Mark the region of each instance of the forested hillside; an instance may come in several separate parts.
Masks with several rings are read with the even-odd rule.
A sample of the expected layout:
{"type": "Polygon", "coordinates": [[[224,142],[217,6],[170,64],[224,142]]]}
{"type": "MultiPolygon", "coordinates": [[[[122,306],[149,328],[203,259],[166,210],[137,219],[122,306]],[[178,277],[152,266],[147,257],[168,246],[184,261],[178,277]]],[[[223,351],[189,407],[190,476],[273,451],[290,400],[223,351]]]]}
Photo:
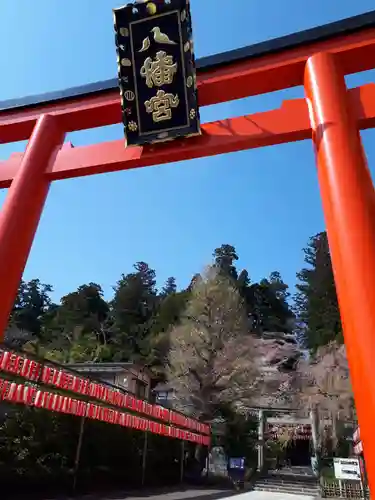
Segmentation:
{"type": "MultiPolygon", "coordinates": [[[[20,284],[17,298],[10,319],[5,341],[24,349],[60,362],[99,361],[141,361],[150,366],[159,377],[163,378],[165,361],[169,354],[171,328],[179,323],[190,300],[192,287],[200,275],[193,276],[190,284],[185,290],[177,290],[175,277],[170,277],[159,291],[156,287],[156,274],[150,265],[144,262],[136,262],[131,271],[122,275],[114,286],[113,298],[109,301],[104,300],[102,287],[94,281],[81,286],[62,298],[58,305],[51,301],[52,284],[44,284],[37,278],[20,284]]],[[[234,245],[224,244],[213,252],[213,266],[224,276],[228,277],[238,290],[246,311],[249,332],[261,337],[264,332],[298,333],[299,342],[312,351],[334,340],[342,341],[341,327],[326,234],[320,233],[311,238],[304,252],[306,267],[297,273],[298,283],[296,297],[290,297],[287,285],[278,271],[271,272],[269,276],[256,283],[251,280],[251,270],[237,270],[236,263],[238,257],[234,245]]]]}

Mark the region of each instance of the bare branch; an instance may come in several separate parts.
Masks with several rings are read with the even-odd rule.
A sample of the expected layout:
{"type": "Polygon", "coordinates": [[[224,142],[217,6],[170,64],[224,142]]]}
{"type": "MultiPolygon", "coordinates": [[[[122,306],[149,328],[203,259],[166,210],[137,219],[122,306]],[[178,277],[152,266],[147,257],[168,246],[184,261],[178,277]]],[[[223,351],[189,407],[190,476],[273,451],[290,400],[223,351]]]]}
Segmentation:
{"type": "Polygon", "coordinates": [[[180,325],[171,331],[170,369],[168,377],[179,401],[191,406],[200,414],[209,419],[221,403],[248,403],[252,395],[254,383],[259,373],[254,337],[248,332],[248,323],[243,304],[238,292],[232,283],[210,267],[204,276],[194,284],[192,296],[180,325]]]}

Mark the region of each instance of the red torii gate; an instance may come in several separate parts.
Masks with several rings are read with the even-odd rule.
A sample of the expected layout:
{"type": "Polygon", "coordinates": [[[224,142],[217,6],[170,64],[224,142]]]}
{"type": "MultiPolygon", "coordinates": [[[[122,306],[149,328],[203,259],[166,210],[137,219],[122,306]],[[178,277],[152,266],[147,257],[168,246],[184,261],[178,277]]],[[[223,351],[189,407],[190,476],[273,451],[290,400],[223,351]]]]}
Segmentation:
{"type": "Polygon", "coordinates": [[[0,163],[0,187],[10,187],[0,218],[0,332],[4,331],[31,246],[51,181],[61,179],[153,165],[312,138],[315,146],[319,179],[335,278],[370,485],[375,491],[375,440],[372,435],[375,418],[375,379],[372,364],[375,357],[375,208],[374,190],[358,130],[375,127],[375,84],[368,85],[347,91],[344,75],[372,69],[375,65],[375,11],[336,23],[198,61],[199,104],[203,106],[301,85],[305,86],[306,98],[284,102],[280,109],[203,125],[203,136],[157,146],[124,148],[123,140],[77,148],[63,145],[66,132],[114,124],[121,122],[121,111],[116,80],[56,94],[0,104],[0,143],[30,139],[24,155],[12,155],[8,161],[0,163]]]}

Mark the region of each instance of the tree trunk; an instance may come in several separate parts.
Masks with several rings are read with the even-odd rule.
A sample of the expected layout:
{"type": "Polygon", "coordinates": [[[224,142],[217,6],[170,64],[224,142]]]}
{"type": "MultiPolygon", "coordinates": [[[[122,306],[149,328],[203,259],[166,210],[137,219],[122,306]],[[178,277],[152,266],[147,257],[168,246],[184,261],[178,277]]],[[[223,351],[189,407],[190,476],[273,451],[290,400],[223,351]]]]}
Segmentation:
{"type": "Polygon", "coordinates": [[[337,423],[336,412],[331,411],[332,429],[332,443],[334,456],[336,453],[336,452],[338,444],[337,427],[337,423]]]}

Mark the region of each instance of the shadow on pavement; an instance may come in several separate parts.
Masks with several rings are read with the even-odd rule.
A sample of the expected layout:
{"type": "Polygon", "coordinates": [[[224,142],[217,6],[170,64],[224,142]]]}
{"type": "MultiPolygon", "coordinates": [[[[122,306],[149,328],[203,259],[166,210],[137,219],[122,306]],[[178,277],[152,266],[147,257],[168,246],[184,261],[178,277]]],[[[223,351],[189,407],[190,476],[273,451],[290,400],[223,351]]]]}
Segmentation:
{"type": "Polygon", "coordinates": [[[175,488],[165,488],[137,491],[111,493],[107,494],[103,493],[92,494],[74,498],[49,499],[52,500],[136,500],[140,499],[157,500],[188,500],[192,499],[197,500],[219,500],[237,495],[239,493],[232,489],[211,487],[201,488],[193,488],[189,486],[181,487],[175,488]]]}

